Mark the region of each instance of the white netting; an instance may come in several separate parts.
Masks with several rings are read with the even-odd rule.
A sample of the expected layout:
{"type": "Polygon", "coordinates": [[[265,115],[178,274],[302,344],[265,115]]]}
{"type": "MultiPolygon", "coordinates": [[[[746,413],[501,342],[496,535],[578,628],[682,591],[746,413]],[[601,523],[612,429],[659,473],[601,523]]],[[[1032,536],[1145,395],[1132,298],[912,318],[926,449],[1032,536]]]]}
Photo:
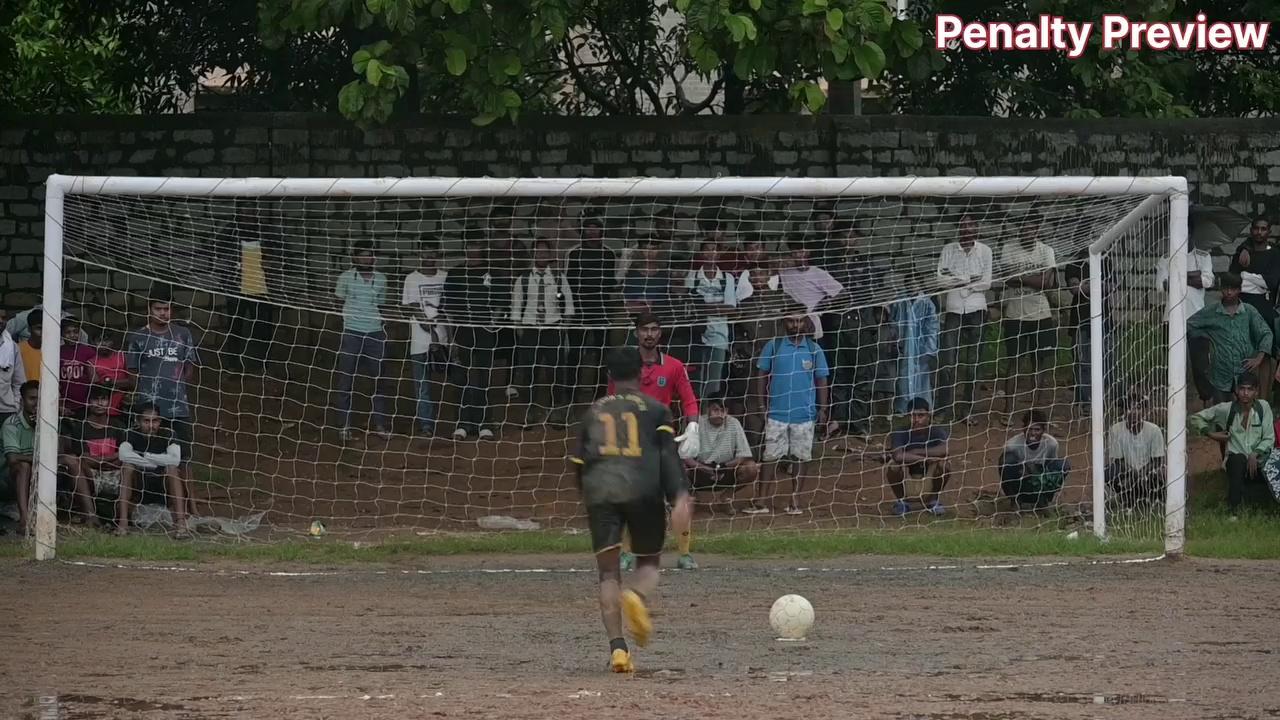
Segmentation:
{"type": "MultiPolygon", "coordinates": [[[[565,463],[577,414],[604,389],[599,350],[634,340],[632,316],[647,309],[662,318],[664,352],[686,361],[705,416],[710,397],[722,397],[743,428],[754,464],[782,453],[774,483],[756,491],[745,470],[729,518],[714,491],[700,519],[716,528],[853,527],[1016,524],[1057,526],[1087,513],[1090,494],[1088,391],[1076,387],[1072,297],[1064,270],[1141,202],[1146,195],[894,197],[226,197],[69,194],[64,202],[64,304],[95,340],[104,332],[134,346],[129,366],[144,373],[115,422],[131,424],[129,409],[158,387],[154,375],[183,367],[170,330],[150,321],[152,297],[172,297],[174,326],[189,329],[195,347],[185,409],[162,399],[161,415],[181,417],[189,407],[192,510],[199,516],[262,522],[253,535],[303,531],[318,519],[331,532],[514,525],[581,526],[579,497],[565,463]],[[798,394],[764,400],[784,384],[775,373],[763,396],[756,390],[760,364],[805,369],[820,356],[830,370],[829,428],[817,427],[808,464],[803,426],[770,431],[764,411],[806,413],[798,394]],[[933,424],[950,432],[948,480],[933,514],[929,478],[940,470],[916,435],[893,460],[893,431],[906,428],[908,402],[922,397],[940,412],[933,424]],[[1032,407],[1045,413],[1065,464],[1045,461],[1043,445],[1012,447],[1030,469],[1011,499],[1005,444],[1022,435],[1023,416],[1032,407]],[[820,316],[817,342],[781,343],[787,314],[820,316]],[[361,299],[386,283],[380,318],[360,309],[361,299]],[[970,236],[991,250],[991,287],[984,290],[982,250],[967,249],[970,236]],[[367,241],[376,261],[372,275],[350,271],[367,241]],[[905,505],[899,504],[886,467],[901,467],[905,505]],[[788,472],[806,475],[795,515],[788,472]],[[773,513],[745,514],[757,502],[773,513]]],[[[1110,278],[1144,329],[1160,301],[1151,280],[1167,229],[1155,218],[1115,246],[1129,264],[1110,278]],[[1130,236],[1145,249],[1126,255],[1130,236]]],[[[1157,409],[1162,407],[1161,335],[1130,346],[1122,332],[1112,354],[1157,409]]],[[[703,418],[702,449],[716,449],[703,418]]],[[[691,458],[713,468],[721,457],[691,458]]]]}

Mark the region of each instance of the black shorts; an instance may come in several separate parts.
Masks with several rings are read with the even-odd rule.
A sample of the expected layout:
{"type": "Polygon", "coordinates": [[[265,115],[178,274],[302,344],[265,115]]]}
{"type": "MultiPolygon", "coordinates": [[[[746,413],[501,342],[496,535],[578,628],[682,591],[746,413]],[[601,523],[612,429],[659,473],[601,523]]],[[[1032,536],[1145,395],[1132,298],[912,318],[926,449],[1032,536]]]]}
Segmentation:
{"type": "Polygon", "coordinates": [[[1028,356],[1052,355],[1057,352],[1058,340],[1058,327],[1053,319],[1033,321],[1004,320],[1002,325],[1007,357],[1018,360],[1028,356]]]}
{"type": "Polygon", "coordinates": [[[715,470],[692,469],[688,472],[691,489],[695,491],[703,491],[718,490],[734,488],[738,486],[736,468],[725,467],[715,470]]]}
{"type": "Polygon", "coordinates": [[[174,418],[167,421],[181,452],[181,464],[185,465],[191,462],[191,456],[193,437],[193,425],[189,418],[174,418]]]}
{"type": "Polygon", "coordinates": [[[666,502],[661,496],[653,496],[624,503],[614,503],[591,505],[587,507],[588,522],[590,528],[593,552],[598,553],[620,546],[622,542],[624,527],[630,532],[631,552],[637,555],[660,555],[665,540],[666,524],[666,502]]]}

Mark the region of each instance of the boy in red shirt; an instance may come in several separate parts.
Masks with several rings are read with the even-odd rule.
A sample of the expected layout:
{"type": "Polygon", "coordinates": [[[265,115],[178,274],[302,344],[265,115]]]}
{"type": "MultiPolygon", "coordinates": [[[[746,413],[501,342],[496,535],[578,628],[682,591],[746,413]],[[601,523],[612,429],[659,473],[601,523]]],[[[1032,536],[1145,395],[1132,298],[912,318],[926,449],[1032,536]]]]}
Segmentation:
{"type": "Polygon", "coordinates": [[[83,413],[87,403],[90,388],[95,380],[95,372],[91,361],[97,356],[93,348],[80,342],[80,324],[75,318],[67,317],[62,320],[62,340],[60,350],[60,373],[63,414],[67,416],[77,416],[83,413]]]}
{"type": "Polygon", "coordinates": [[[111,390],[110,402],[108,411],[110,418],[117,418],[121,415],[126,392],[133,390],[134,380],[127,368],[127,362],[124,353],[119,350],[119,343],[117,334],[109,330],[104,330],[98,340],[96,348],[96,354],[91,363],[95,372],[97,384],[111,390]]]}
{"type": "MultiPolygon", "coordinates": [[[[643,363],[640,381],[640,389],[642,393],[670,408],[673,400],[679,399],[682,414],[687,422],[694,425],[690,432],[696,432],[696,420],[699,416],[698,402],[695,395],[684,362],[660,351],[659,346],[662,335],[660,320],[654,313],[644,312],[636,316],[635,325],[640,355],[643,363]]],[[[690,554],[691,538],[691,522],[689,527],[672,527],[677,532],[680,556],[677,561],[677,568],[688,570],[697,569],[697,564],[690,554]]],[[[624,543],[624,550],[620,558],[622,570],[629,570],[634,567],[635,557],[629,550],[629,537],[624,543]]],[[[611,380],[606,393],[612,395],[616,391],[611,380]]]]}

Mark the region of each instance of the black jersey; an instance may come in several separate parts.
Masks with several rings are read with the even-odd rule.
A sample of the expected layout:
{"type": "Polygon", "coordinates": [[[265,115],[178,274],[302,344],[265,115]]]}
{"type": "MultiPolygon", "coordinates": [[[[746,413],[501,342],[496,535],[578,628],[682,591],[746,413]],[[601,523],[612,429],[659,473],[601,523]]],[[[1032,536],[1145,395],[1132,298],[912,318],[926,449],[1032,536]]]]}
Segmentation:
{"type": "Polygon", "coordinates": [[[575,460],[582,465],[582,481],[584,500],[588,505],[625,503],[648,497],[674,496],[683,479],[673,441],[674,431],[670,410],[652,399],[636,393],[609,395],[594,403],[583,418],[575,460]]]}

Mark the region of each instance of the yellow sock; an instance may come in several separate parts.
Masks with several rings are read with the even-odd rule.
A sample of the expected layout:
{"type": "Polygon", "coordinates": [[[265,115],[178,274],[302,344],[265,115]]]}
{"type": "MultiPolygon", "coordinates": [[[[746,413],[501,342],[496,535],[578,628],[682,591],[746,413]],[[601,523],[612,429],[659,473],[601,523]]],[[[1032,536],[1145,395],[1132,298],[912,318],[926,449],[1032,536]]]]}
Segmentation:
{"type": "Polygon", "coordinates": [[[678,542],[679,551],[681,555],[686,555],[690,553],[690,549],[692,536],[692,530],[691,529],[685,529],[680,532],[678,542]]]}

